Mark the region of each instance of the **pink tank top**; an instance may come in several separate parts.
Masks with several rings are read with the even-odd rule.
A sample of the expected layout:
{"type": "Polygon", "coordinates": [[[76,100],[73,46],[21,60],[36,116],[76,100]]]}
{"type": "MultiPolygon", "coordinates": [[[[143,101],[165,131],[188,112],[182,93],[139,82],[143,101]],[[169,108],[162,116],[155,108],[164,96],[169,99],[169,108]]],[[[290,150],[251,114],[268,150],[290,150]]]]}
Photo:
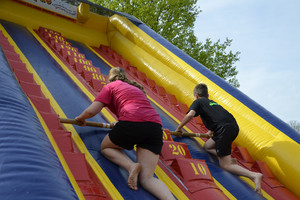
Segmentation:
{"type": "Polygon", "coordinates": [[[158,123],[162,125],[161,119],[159,115],[156,111],[152,106],[144,93],[140,89],[125,82],[118,80],[113,82],[112,82],[103,87],[103,88],[98,95],[95,100],[103,103],[119,118],[117,119],[123,121],[142,122],[153,122],[158,123]]]}

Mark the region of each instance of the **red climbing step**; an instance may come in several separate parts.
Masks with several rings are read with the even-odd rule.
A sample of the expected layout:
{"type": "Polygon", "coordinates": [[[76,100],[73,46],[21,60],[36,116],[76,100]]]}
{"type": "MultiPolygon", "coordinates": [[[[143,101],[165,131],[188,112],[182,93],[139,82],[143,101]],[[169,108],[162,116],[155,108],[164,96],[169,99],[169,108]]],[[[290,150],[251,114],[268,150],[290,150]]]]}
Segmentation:
{"type": "Polygon", "coordinates": [[[28,95],[38,96],[42,97],[43,95],[41,91],[41,90],[40,86],[34,83],[30,83],[22,81],[19,81],[20,84],[24,92],[28,95]]]}
{"type": "Polygon", "coordinates": [[[71,136],[72,135],[68,132],[63,133],[59,134],[54,134],[51,132],[52,133],[57,145],[58,145],[59,148],[61,152],[73,152],[74,150],[72,141],[71,136]]]}
{"type": "Polygon", "coordinates": [[[173,163],[176,158],[192,158],[188,149],[187,145],[184,143],[177,142],[171,141],[164,141],[164,143],[161,151],[161,155],[160,157],[167,166],[169,166],[173,163]]]}
{"type": "Polygon", "coordinates": [[[37,96],[28,95],[30,99],[37,109],[42,112],[46,112],[53,113],[52,107],[51,107],[49,99],[43,97],[37,96]]]}
{"type": "Polygon", "coordinates": [[[22,60],[16,61],[17,60],[12,60],[8,59],[8,63],[9,63],[13,71],[16,69],[22,71],[27,71],[26,64],[22,62],[20,61],[22,60]]]}
{"type": "Polygon", "coordinates": [[[33,76],[33,74],[28,72],[27,70],[25,71],[17,69],[12,70],[14,71],[16,78],[17,76],[18,81],[21,81],[29,83],[35,83],[33,76]]]}

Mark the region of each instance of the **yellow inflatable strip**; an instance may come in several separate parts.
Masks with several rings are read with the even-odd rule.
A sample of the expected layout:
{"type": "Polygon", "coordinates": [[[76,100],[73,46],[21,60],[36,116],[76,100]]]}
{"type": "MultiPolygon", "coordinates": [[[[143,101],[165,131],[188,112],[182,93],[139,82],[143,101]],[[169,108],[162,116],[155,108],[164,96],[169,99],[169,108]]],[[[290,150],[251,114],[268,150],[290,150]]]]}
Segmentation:
{"type": "MultiPolygon", "coordinates": [[[[54,139],[43,119],[29,98],[28,98],[42,125],[57,155],[69,179],[79,199],[85,199],[75,179],[66,162],[54,139]]],[[[0,25],[0,29],[5,37],[8,38],[9,43],[13,46],[14,46],[15,51],[20,55],[20,59],[26,64],[26,67],[29,72],[33,74],[34,79],[37,84],[41,85],[42,92],[44,93],[43,90],[45,87],[41,80],[37,74],[34,70],[31,65],[27,59],[10,36],[1,24],[0,25]]]]}
{"type": "MultiPolygon", "coordinates": [[[[66,130],[71,132],[72,134],[72,138],[81,153],[84,153],[87,161],[95,173],[98,178],[103,184],[106,189],[109,193],[112,198],[116,200],[122,200],[123,198],[121,195],[106,175],[105,173],[91,155],[85,146],[80,137],[72,125],[66,124],[64,124],[66,130]]],[[[41,44],[61,66],[70,76],[71,74],[74,81],[85,93],[91,100],[94,98],[93,96],[80,82],[67,68],[60,60],[36,34],[32,29],[28,28],[27,28],[41,44]]],[[[58,115],[63,118],[66,118],[66,116],[51,94],[43,83],[41,86],[42,91],[46,97],[50,100],[50,103],[53,108],[58,115]]],[[[37,74],[32,67],[31,67],[33,72],[34,70],[35,74],[37,74]]]]}

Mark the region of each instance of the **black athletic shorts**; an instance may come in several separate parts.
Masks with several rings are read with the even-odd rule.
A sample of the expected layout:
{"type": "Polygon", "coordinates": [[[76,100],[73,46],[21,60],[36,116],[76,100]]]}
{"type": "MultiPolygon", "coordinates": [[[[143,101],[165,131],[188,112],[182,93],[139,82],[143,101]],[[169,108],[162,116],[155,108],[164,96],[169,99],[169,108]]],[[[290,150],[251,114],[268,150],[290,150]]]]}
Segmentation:
{"type": "Polygon", "coordinates": [[[128,150],[132,150],[135,144],[139,147],[149,150],[156,154],[160,154],[162,148],[163,142],[163,136],[162,127],[160,124],[152,122],[137,122],[123,121],[119,121],[113,128],[109,133],[109,137],[112,142],[117,145],[123,148],[128,150]]]}
{"type": "Polygon", "coordinates": [[[212,138],[215,142],[217,155],[220,157],[231,155],[231,149],[233,140],[234,141],[238,134],[239,130],[239,128],[237,124],[224,124],[214,132],[214,134],[212,138]]]}

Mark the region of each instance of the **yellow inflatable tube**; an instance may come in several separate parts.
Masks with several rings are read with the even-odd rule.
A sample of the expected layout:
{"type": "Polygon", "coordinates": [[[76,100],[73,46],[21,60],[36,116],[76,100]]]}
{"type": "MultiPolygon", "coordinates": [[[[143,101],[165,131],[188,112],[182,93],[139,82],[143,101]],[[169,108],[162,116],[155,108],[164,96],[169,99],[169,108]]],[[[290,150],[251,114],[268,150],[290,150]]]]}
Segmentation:
{"type": "Polygon", "coordinates": [[[124,17],[115,15],[109,18],[110,23],[107,34],[110,47],[115,50],[141,71],[147,74],[148,77],[156,81],[158,85],[164,86],[167,92],[176,95],[178,100],[189,105],[193,102],[193,89],[196,84],[200,82],[205,82],[209,88],[210,97],[221,104],[234,115],[237,120],[240,127],[240,132],[239,136],[236,140],[237,145],[246,147],[251,155],[254,159],[266,162],[278,180],[298,196],[300,197],[300,192],[297,187],[300,183],[300,157],[297,152],[300,152],[300,145],[291,139],[282,132],[266,121],[231,95],[225,91],[209,79],[184,62],[153,39],[124,17]]]}
{"type": "Polygon", "coordinates": [[[90,12],[89,18],[85,19],[87,21],[83,24],[78,22],[74,22],[63,18],[59,19],[57,15],[52,15],[46,12],[42,12],[38,10],[10,0],[2,0],[0,8],[0,19],[11,21],[18,24],[25,26],[25,25],[33,29],[38,29],[40,25],[50,29],[56,30],[58,32],[62,33],[63,36],[69,39],[87,43],[91,45],[98,46],[101,44],[108,44],[106,34],[106,30],[108,19],[107,17],[101,16],[90,12]],[[43,24],[40,23],[43,22],[43,24]]]}

